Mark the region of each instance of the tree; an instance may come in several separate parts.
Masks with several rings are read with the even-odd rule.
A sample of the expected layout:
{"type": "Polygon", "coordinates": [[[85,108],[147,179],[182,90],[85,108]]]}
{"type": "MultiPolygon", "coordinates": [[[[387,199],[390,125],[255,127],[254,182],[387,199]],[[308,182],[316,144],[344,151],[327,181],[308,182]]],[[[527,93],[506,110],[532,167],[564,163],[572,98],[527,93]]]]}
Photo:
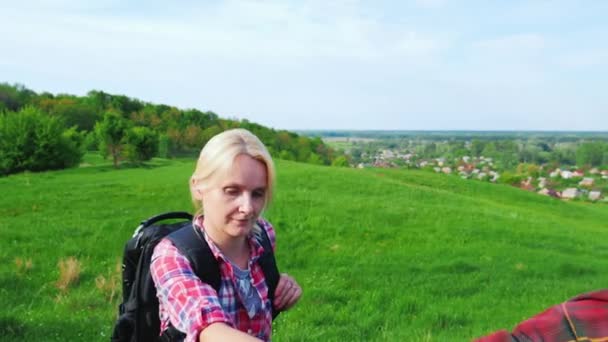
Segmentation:
{"type": "Polygon", "coordinates": [[[467,148],[466,150],[464,141],[450,141],[448,145],[448,155],[451,157],[461,157],[467,155],[468,153],[467,148]]]}
{"type": "Polygon", "coordinates": [[[576,163],[576,153],[574,148],[569,146],[558,146],[560,147],[555,147],[551,153],[549,160],[557,165],[572,165],[576,163]]]}
{"type": "Polygon", "coordinates": [[[303,136],[299,136],[297,139],[296,144],[296,152],[297,160],[300,161],[304,162],[308,160],[312,151],[311,150],[310,142],[309,139],[303,136]]]}
{"type": "Polygon", "coordinates": [[[84,153],[82,147],[83,135],[72,128],[66,130],[61,120],[42,113],[39,109],[32,107],[25,107],[17,113],[9,112],[0,115],[0,174],[9,174],[27,170],[32,171],[40,171],[54,169],[58,169],[75,166],[79,163],[84,153]]]}
{"type": "Polygon", "coordinates": [[[89,131],[93,130],[95,123],[99,118],[95,109],[95,107],[85,102],[74,96],[66,96],[65,95],[55,98],[48,98],[40,99],[39,106],[53,116],[56,116],[62,119],[67,127],[75,126],[79,129],[89,131]]]}
{"type": "MultiPolygon", "coordinates": [[[[314,149],[314,153],[316,153],[321,158],[324,165],[329,165],[333,156],[334,151],[323,143],[319,137],[319,142],[314,149]]],[[[353,154],[357,153],[353,151],[353,154]]]]}
{"type": "Polygon", "coordinates": [[[479,157],[481,156],[484,149],[485,149],[485,145],[486,143],[480,140],[476,139],[473,139],[471,143],[471,154],[475,157],[479,157]]]}
{"type": "Polygon", "coordinates": [[[77,166],[80,162],[85,153],[85,148],[84,144],[86,136],[86,132],[78,131],[75,126],[62,131],[59,152],[57,153],[58,159],[62,161],[62,168],[77,166]]]}
{"type": "Polygon", "coordinates": [[[426,144],[424,144],[423,149],[423,155],[427,157],[435,157],[437,153],[437,144],[434,142],[430,142],[426,144]]]}
{"type": "Polygon", "coordinates": [[[286,150],[283,150],[279,152],[279,159],[288,160],[295,160],[295,156],[290,152],[286,150]]]}
{"type": "Polygon", "coordinates": [[[288,149],[291,144],[292,136],[289,131],[280,131],[276,134],[276,138],[275,147],[278,150],[288,149]]]}
{"type": "Polygon", "coordinates": [[[353,148],[352,148],[350,153],[354,161],[359,162],[361,161],[362,153],[362,152],[361,148],[357,147],[353,148]]]}
{"type": "Polygon", "coordinates": [[[160,134],[159,137],[158,152],[158,156],[162,158],[168,158],[170,149],[170,142],[169,137],[165,134],[160,134]]]}
{"type": "Polygon", "coordinates": [[[171,107],[163,106],[163,111],[159,113],[159,117],[163,123],[164,127],[169,128],[173,128],[179,130],[182,125],[182,118],[181,111],[175,107],[171,107]]]}
{"type": "Polygon", "coordinates": [[[323,160],[315,153],[310,153],[310,155],[307,161],[307,163],[318,165],[323,165],[323,160]]]}
{"type": "Polygon", "coordinates": [[[511,169],[517,166],[519,158],[518,157],[518,148],[515,142],[511,140],[505,140],[497,143],[497,150],[496,156],[501,163],[504,169],[511,169]]]}
{"type": "Polygon", "coordinates": [[[136,99],[132,99],[126,96],[122,95],[110,95],[110,107],[127,116],[134,112],[141,110],[144,106],[142,102],[136,99]]]}
{"type": "Polygon", "coordinates": [[[169,144],[172,148],[171,152],[179,151],[184,149],[183,136],[182,132],[177,128],[172,127],[167,129],[166,134],[168,138],[169,142],[169,144]]]}
{"type": "Polygon", "coordinates": [[[118,162],[121,154],[122,146],[122,142],[128,128],[128,123],[118,112],[108,111],[103,115],[103,120],[95,125],[95,130],[99,138],[100,144],[100,151],[105,155],[111,155],[112,157],[114,167],[118,169],[118,162]]]}
{"type": "Polygon", "coordinates": [[[190,124],[192,125],[187,126],[183,134],[183,141],[185,146],[189,148],[196,148],[200,149],[202,146],[203,135],[203,131],[200,126],[194,124],[190,124]]]}
{"type": "Polygon", "coordinates": [[[218,118],[216,114],[212,112],[202,112],[198,110],[194,109],[190,109],[182,112],[184,124],[189,125],[195,125],[201,127],[207,127],[212,125],[217,124],[217,120],[218,118]]]}
{"type": "Polygon", "coordinates": [[[599,166],[602,164],[605,151],[608,151],[608,144],[601,142],[590,142],[581,144],[576,151],[576,161],[578,166],[588,165],[593,166],[599,166]]]}
{"type": "Polygon", "coordinates": [[[13,86],[6,83],[0,83],[0,110],[5,109],[11,111],[17,111],[30,103],[31,99],[36,96],[36,93],[26,88],[22,85],[17,84],[13,86]]]}
{"type": "Polygon", "coordinates": [[[533,177],[539,177],[540,175],[540,168],[539,166],[535,164],[525,163],[519,163],[516,169],[518,175],[528,176],[533,177]]]}
{"type": "Polygon", "coordinates": [[[85,150],[90,151],[98,151],[99,147],[99,143],[98,136],[95,131],[85,132],[84,135],[84,139],[83,146],[85,150]]]}
{"type": "Polygon", "coordinates": [[[102,91],[91,90],[87,93],[87,97],[84,99],[86,103],[92,105],[99,112],[109,109],[112,96],[102,91]]]}
{"type": "Polygon", "coordinates": [[[138,127],[133,127],[127,130],[124,139],[125,146],[124,147],[124,152],[125,156],[129,161],[137,163],[149,160],[156,155],[159,145],[158,135],[154,131],[147,127],[137,126],[138,127]]]}
{"type": "Polygon", "coordinates": [[[494,142],[490,142],[486,144],[485,145],[483,151],[482,150],[481,155],[487,158],[488,157],[492,157],[492,158],[496,157],[497,152],[497,148],[494,142]]]}
{"type": "Polygon", "coordinates": [[[333,166],[340,167],[349,167],[349,163],[346,157],[344,156],[340,156],[333,160],[331,165],[333,166]]]}

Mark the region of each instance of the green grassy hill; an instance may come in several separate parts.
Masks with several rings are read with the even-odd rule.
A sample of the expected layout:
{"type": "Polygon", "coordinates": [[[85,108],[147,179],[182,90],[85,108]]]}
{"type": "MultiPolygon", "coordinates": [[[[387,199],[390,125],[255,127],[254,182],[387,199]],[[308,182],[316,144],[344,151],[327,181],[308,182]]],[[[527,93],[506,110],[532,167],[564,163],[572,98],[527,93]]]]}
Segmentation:
{"type": "MultiPolygon", "coordinates": [[[[275,321],[275,341],[465,341],[500,328],[510,328],[519,321],[579,293],[606,287],[608,205],[563,202],[512,188],[419,171],[395,170],[361,170],[323,167],[278,161],[278,186],[275,200],[265,215],[276,227],[278,238],[277,255],[280,269],[295,276],[304,288],[304,296],[298,306],[275,321]]],[[[115,170],[91,157],[86,161],[94,166],[56,172],[19,174],[0,179],[0,340],[42,340],[47,341],[108,340],[120,294],[116,270],[124,244],[141,219],[168,210],[191,210],[187,182],[195,162],[156,160],[151,167],[115,170]],[[79,282],[62,290],[57,287],[61,272],[58,263],[72,256],[80,266],[79,282]]]]}

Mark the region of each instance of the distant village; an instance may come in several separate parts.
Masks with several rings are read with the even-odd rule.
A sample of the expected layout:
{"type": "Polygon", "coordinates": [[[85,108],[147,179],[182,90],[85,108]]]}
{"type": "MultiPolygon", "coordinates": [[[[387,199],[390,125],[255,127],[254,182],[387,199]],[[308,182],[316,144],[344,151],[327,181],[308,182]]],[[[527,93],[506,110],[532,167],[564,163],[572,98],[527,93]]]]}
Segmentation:
{"type": "Polygon", "coordinates": [[[418,157],[415,153],[402,153],[389,149],[381,149],[373,156],[367,156],[371,163],[357,163],[356,168],[374,167],[383,168],[402,167],[424,169],[449,175],[456,175],[464,179],[486,181],[496,183],[508,173],[509,180],[502,181],[525,190],[537,192],[538,194],[566,200],[582,200],[608,203],[608,198],[605,193],[608,188],[608,169],[600,169],[596,167],[587,169],[581,168],[570,169],[566,168],[558,168],[550,169],[543,165],[524,165],[528,170],[518,170],[517,176],[504,170],[503,174],[496,168],[492,158],[464,156],[450,160],[444,157],[423,159],[418,157]]]}

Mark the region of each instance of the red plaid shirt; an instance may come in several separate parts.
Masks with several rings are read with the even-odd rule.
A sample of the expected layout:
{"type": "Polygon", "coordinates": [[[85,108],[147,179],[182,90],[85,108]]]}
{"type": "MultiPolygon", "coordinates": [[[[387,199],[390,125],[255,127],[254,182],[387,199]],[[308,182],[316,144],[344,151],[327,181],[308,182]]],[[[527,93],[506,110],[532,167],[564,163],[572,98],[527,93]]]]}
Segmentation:
{"type": "MultiPolygon", "coordinates": [[[[266,341],[270,341],[271,333],[272,312],[268,295],[268,290],[262,269],[256,261],[263,254],[263,246],[254,238],[249,239],[250,248],[252,252],[249,264],[253,286],[262,300],[262,310],[250,318],[239,297],[236,285],[236,281],[231,264],[207,235],[203,229],[203,217],[196,217],[193,222],[195,226],[201,230],[213,254],[219,263],[221,282],[219,294],[208,284],[202,282],[194,273],[188,261],[169,240],[163,239],[156,247],[153,254],[150,268],[152,277],[155,284],[160,305],[159,312],[162,333],[168,327],[169,321],[175,328],[187,334],[185,342],[192,342],[197,341],[200,332],[212,323],[223,322],[234,328],[266,341]]],[[[267,232],[274,251],[275,245],[275,233],[271,224],[262,219],[258,219],[258,225],[267,232]]]]}
{"type": "Polygon", "coordinates": [[[573,341],[586,342],[608,342],[608,290],[602,290],[578,296],[559,305],[554,306],[539,314],[519,324],[512,333],[502,330],[476,340],[476,342],[526,342],[530,341],[559,342],[573,341]]]}

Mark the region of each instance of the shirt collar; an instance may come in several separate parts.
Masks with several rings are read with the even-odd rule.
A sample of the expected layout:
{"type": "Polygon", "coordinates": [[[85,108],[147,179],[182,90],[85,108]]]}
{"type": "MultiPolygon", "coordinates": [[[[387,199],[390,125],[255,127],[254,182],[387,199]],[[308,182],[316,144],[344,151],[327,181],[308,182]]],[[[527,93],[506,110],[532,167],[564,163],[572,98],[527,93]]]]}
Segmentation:
{"type": "MultiPolygon", "coordinates": [[[[212,253],[216,259],[220,259],[225,262],[229,262],[229,261],[209,236],[206,232],[203,223],[203,214],[198,216],[194,217],[193,222],[194,227],[202,232],[205,239],[212,253]]],[[[249,244],[250,250],[254,252],[250,255],[251,262],[255,262],[263,253],[264,249],[260,241],[259,234],[251,233],[247,240],[249,244]]],[[[255,224],[262,229],[260,223],[256,222],[255,224]]]]}

